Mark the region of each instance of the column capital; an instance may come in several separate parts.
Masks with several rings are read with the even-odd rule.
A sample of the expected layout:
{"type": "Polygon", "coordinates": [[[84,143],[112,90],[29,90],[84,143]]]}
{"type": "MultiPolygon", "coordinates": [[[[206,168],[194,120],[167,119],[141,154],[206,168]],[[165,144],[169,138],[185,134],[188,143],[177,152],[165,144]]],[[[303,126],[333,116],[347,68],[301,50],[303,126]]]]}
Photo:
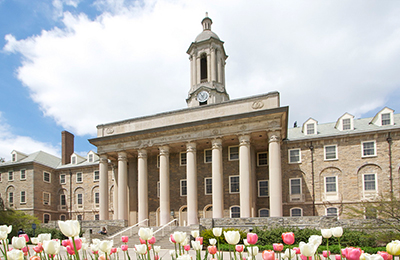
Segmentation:
{"type": "Polygon", "coordinates": [[[239,138],[239,144],[240,146],[245,145],[250,145],[250,135],[240,135],[239,138]]]}
{"type": "Polygon", "coordinates": [[[118,161],[127,161],[127,153],[125,152],[118,152],[118,161]]]}
{"type": "Polygon", "coordinates": [[[169,146],[165,146],[167,145],[159,147],[159,153],[160,155],[164,155],[168,156],[169,154],[169,146]]]}
{"type": "Polygon", "coordinates": [[[196,152],[196,143],[192,142],[190,142],[186,144],[186,151],[189,152],[196,152]]]}
{"type": "Polygon", "coordinates": [[[100,164],[101,163],[108,163],[108,156],[105,154],[101,154],[99,157],[100,164]]]}
{"type": "Polygon", "coordinates": [[[212,140],[212,149],[222,149],[222,139],[220,138],[216,138],[212,140]]]}
{"type": "Polygon", "coordinates": [[[138,150],[138,158],[147,158],[147,150],[143,149],[139,149],[141,150],[138,150]]]}
{"type": "Polygon", "coordinates": [[[268,134],[269,139],[269,143],[274,142],[280,142],[280,137],[278,133],[270,133],[272,134],[268,134]]]}

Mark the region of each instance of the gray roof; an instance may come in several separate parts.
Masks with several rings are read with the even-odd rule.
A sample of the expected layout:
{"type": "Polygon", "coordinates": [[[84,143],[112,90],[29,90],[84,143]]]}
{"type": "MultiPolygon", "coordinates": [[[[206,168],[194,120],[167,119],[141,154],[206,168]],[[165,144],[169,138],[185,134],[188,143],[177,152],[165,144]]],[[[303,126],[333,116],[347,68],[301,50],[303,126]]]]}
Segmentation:
{"type": "Polygon", "coordinates": [[[8,161],[0,165],[4,166],[13,165],[23,163],[35,162],[40,164],[54,168],[55,168],[60,165],[61,161],[61,159],[57,157],[42,151],[40,151],[30,154],[26,157],[16,162],[8,161]]]}
{"type": "Polygon", "coordinates": [[[291,141],[328,137],[354,134],[371,132],[383,130],[388,130],[393,129],[400,130],[400,114],[394,114],[394,125],[377,126],[370,123],[374,117],[358,119],[354,119],[354,130],[347,130],[341,131],[335,128],[336,122],[327,123],[319,124],[317,126],[317,134],[311,135],[305,135],[302,131],[302,127],[301,125],[295,128],[288,128],[288,140],[291,141]]]}
{"type": "Polygon", "coordinates": [[[210,30],[204,30],[196,37],[195,42],[200,42],[208,40],[208,39],[213,38],[220,40],[218,36],[213,32],[210,30]]]}

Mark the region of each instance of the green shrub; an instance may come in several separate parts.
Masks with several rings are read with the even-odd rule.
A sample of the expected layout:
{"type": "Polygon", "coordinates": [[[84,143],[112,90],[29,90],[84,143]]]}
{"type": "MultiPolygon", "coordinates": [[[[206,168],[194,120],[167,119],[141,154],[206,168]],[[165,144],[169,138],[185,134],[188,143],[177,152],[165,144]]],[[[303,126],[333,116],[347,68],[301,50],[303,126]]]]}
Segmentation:
{"type": "Polygon", "coordinates": [[[63,234],[59,229],[51,228],[43,228],[39,227],[35,229],[35,232],[34,232],[32,228],[29,228],[25,230],[26,234],[30,237],[33,237],[33,233],[35,233],[35,236],[36,238],[39,234],[44,233],[50,233],[52,239],[57,239],[62,240],[67,239],[67,237],[63,235],[63,234]]]}

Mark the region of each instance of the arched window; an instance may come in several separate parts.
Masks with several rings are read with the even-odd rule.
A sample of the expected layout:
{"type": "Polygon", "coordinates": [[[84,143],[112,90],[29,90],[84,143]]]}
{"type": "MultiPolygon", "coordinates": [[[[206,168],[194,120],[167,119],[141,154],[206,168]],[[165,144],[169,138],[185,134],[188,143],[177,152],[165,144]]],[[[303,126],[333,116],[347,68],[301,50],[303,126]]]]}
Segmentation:
{"type": "Polygon", "coordinates": [[[61,221],[65,221],[66,219],[66,217],[63,213],[61,216],[60,214],[60,219],[61,221]]]}
{"type": "Polygon", "coordinates": [[[269,217],[269,210],[267,209],[260,209],[259,212],[259,217],[269,217]]]}
{"type": "Polygon", "coordinates": [[[240,207],[238,206],[232,206],[230,210],[231,216],[231,218],[240,218],[240,207]]]}
{"type": "Polygon", "coordinates": [[[48,214],[44,214],[43,217],[43,223],[49,223],[50,219],[50,215],[48,214]]]}
{"type": "Polygon", "coordinates": [[[326,211],[327,215],[328,216],[338,216],[338,209],[335,207],[330,207],[329,209],[328,207],[326,211]]]}
{"type": "Polygon", "coordinates": [[[206,82],[207,80],[207,56],[204,52],[201,56],[200,63],[201,82],[206,82]]]}
{"type": "Polygon", "coordinates": [[[77,215],[77,219],[78,221],[82,221],[83,218],[82,215],[77,215]]]}
{"type": "Polygon", "coordinates": [[[292,217],[301,217],[302,215],[302,209],[300,208],[292,208],[290,211],[291,218],[292,217]]]}

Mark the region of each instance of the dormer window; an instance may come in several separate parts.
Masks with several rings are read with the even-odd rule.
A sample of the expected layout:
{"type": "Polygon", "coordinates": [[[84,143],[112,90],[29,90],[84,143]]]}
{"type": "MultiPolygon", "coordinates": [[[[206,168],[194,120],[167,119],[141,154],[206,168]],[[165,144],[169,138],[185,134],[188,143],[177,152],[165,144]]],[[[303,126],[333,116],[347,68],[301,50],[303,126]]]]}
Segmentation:
{"type": "Polygon", "coordinates": [[[302,131],[305,135],[313,135],[318,133],[317,128],[317,126],[318,122],[312,118],[309,118],[304,124],[303,122],[302,131]]]}
{"type": "Polygon", "coordinates": [[[335,128],[340,131],[353,130],[354,128],[354,116],[348,113],[345,113],[336,121],[335,128]]]}
{"type": "Polygon", "coordinates": [[[315,124],[313,123],[309,123],[306,125],[307,129],[307,135],[315,134],[315,124]]]}
{"type": "Polygon", "coordinates": [[[76,164],[77,160],[76,156],[72,156],[71,159],[71,164],[76,164]]]}
{"type": "Polygon", "coordinates": [[[371,124],[373,124],[377,126],[381,126],[394,125],[394,110],[391,109],[387,107],[385,107],[374,116],[370,123],[371,124]]]}
{"type": "Polygon", "coordinates": [[[16,162],[16,155],[14,152],[12,155],[12,162],[16,162]]]}
{"type": "Polygon", "coordinates": [[[350,118],[346,118],[342,120],[342,124],[343,130],[350,130],[351,128],[351,120],[350,118]]]}
{"type": "Polygon", "coordinates": [[[385,125],[391,125],[391,122],[390,113],[385,113],[381,114],[381,122],[382,126],[385,125]]]}
{"type": "Polygon", "coordinates": [[[88,162],[93,162],[93,154],[89,154],[88,157],[88,162]]]}

